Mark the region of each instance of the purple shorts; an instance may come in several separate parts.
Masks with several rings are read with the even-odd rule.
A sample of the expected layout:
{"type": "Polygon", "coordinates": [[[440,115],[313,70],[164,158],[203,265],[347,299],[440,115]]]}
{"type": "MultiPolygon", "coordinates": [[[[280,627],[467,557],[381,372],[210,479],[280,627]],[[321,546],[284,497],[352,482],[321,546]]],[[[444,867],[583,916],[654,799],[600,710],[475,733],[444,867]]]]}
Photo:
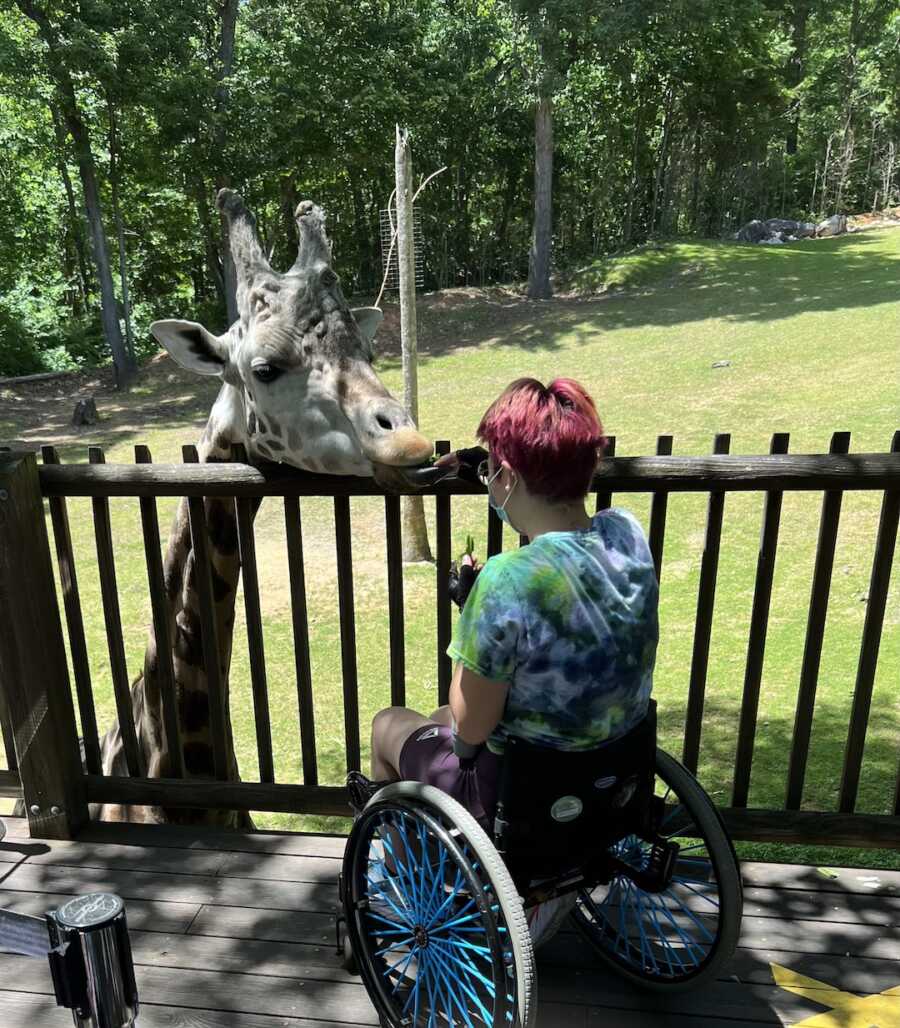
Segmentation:
{"type": "Polygon", "coordinates": [[[449,727],[431,723],[416,729],[407,739],[401,751],[399,771],[402,779],[419,781],[437,787],[461,803],[491,835],[496,804],[501,758],[483,747],[470,768],[462,769],[453,750],[452,733],[449,727]]]}

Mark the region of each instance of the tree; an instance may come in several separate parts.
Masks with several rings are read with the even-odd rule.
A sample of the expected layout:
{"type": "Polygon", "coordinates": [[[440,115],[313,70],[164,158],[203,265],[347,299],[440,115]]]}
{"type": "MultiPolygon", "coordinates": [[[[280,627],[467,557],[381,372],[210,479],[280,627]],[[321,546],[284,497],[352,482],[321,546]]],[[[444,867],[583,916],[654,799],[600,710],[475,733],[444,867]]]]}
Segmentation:
{"type": "Polygon", "coordinates": [[[101,308],[104,333],[113,358],[117,384],[120,388],[126,385],[136,370],[135,362],[125,347],[118,319],[115,294],[104,227],[96,165],[89,131],[84,120],[58,31],[45,10],[32,0],[16,0],[17,6],[34,24],[45,47],[45,58],[48,70],[55,87],[58,108],[64,124],[72,140],[82,185],[85,210],[91,234],[93,256],[101,293],[101,308]]]}
{"type": "MultiPolygon", "coordinates": [[[[404,388],[404,405],[408,414],[418,425],[417,342],[415,252],[413,225],[413,187],[412,164],[408,132],[396,126],[395,160],[397,235],[396,241],[399,275],[402,353],[404,388]]],[[[433,559],[429,545],[422,496],[404,497],[403,510],[403,555],[405,561],[429,561],[433,559]]]]}

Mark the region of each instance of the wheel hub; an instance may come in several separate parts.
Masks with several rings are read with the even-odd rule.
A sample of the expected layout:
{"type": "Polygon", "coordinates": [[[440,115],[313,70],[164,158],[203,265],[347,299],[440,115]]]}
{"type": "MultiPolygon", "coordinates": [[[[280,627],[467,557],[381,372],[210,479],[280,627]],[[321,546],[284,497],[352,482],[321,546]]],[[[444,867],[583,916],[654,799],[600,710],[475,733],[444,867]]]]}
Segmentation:
{"type": "Polygon", "coordinates": [[[421,925],[416,925],[413,929],[413,936],[416,946],[422,949],[427,948],[428,944],[428,935],[426,929],[421,925]]]}

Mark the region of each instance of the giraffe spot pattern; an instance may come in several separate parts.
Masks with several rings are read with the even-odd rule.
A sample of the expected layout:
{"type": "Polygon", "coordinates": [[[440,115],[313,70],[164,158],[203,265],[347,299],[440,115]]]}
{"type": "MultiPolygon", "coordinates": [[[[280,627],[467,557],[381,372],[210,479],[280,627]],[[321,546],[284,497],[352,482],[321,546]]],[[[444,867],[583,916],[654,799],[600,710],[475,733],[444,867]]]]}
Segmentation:
{"type": "Polygon", "coordinates": [[[175,656],[190,666],[200,666],[202,662],[202,641],[200,625],[197,614],[189,608],[183,608],[179,613],[176,620],[176,636],[174,646],[175,656]]]}
{"type": "Polygon", "coordinates": [[[180,690],[179,701],[181,721],[183,729],[190,733],[197,732],[208,727],[210,718],[208,694],[202,690],[185,688],[179,681],[180,690]]]}
{"type": "Polygon", "coordinates": [[[219,553],[230,556],[236,553],[238,548],[238,538],[236,522],[233,512],[233,508],[220,501],[208,501],[207,514],[209,537],[211,543],[219,553]]]}
{"type": "Polygon", "coordinates": [[[212,747],[204,742],[188,742],[183,747],[185,770],[192,775],[203,775],[212,776],[215,770],[212,747]]]}
{"type": "Polygon", "coordinates": [[[219,572],[214,565],[211,568],[211,576],[214,599],[216,603],[221,603],[232,595],[234,591],[231,585],[219,572]]]}

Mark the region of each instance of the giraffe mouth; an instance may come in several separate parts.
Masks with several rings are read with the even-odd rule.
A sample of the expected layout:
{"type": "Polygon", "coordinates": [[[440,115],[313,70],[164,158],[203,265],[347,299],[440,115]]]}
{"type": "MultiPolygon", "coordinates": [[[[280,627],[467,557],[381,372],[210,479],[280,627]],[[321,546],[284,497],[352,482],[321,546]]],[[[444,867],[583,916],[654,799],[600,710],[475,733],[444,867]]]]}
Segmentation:
{"type": "Polygon", "coordinates": [[[429,463],[412,466],[400,466],[380,464],[373,461],[374,476],[377,483],[385,489],[403,491],[411,488],[417,490],[428,488],[447,477],[452,473],[451,469],[444,467],[436,467],[429,463]]]}

